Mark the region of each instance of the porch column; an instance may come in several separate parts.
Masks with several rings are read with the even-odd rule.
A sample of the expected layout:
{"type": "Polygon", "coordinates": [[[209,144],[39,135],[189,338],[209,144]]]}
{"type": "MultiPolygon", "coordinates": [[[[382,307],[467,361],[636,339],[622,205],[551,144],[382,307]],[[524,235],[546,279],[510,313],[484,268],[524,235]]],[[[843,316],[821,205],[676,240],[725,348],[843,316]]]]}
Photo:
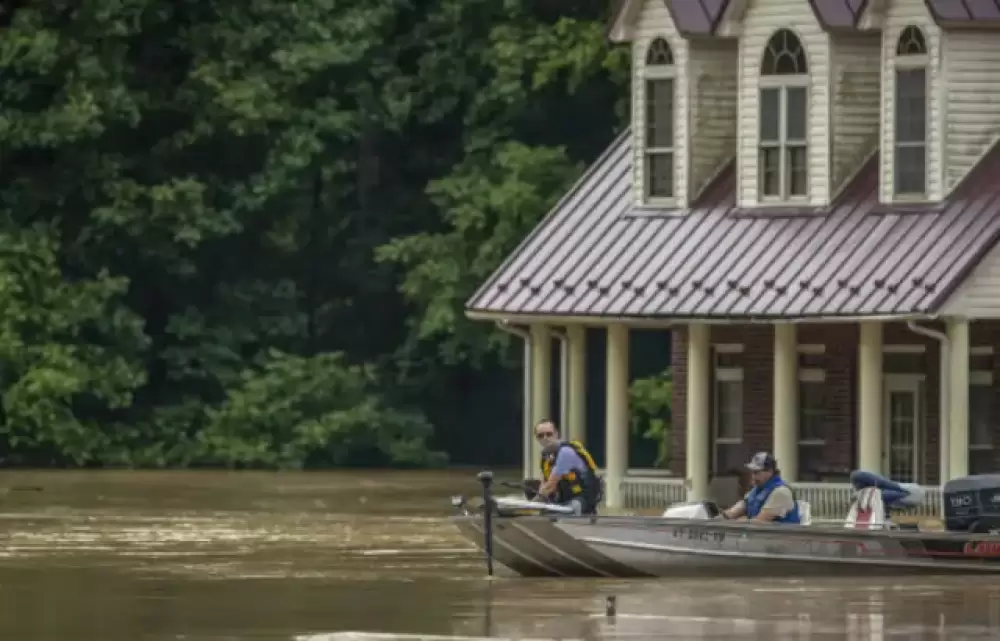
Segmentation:
{"type": "Polygon", "coordinates": [[[606,427],[606,456],[605,466],[606,486],[605,505],[610,508],[618,508],[623,506],[623,497],[621,488],[627,469],[627,465],[630,427],[629,422],[629,338],[627,326],[614,324],[607,328],[607,384],[606,427]]]}
{"type": "Polygon", "coordinates": [[[858,433],[858,468],[878,473],[882,473],[883,399],[883,381],[882,324],[877,322],[862,322],[860,326],[859,357],[859,410],[858,433]]]}
{"type": "Polygon", "coordinates": [[[526,479],[537,476],[537,462],[533,456],[535,440],[532,420],[533,416],[532,401],[533,390],[532,383],[533,374],[532,341],[528,334],[523,340],[522,389],[523,402],[522,423],[522,476],[526,479]]]}
{"type": "Polygon", "coordinates": [[[793,482],[798,476],[798,441],[797,437],[798,375],[797,336],[796,325],[789,323],[781,323],[774,326],[774,421],[773,430],[774,454],[780,467],[783,478],[793,482]]]}
{"type": "Polygon", "coordinates": [[[580,325],[569,325],[566,330],[567,337],[566,346],[568,353],[568,382],[564,381],[568,395],[566,424],[564,428],[567,432],[568,438],[582,442],[586,441],[586,328],[580,325]]]}
{"type": "Polygon", "coordinates": [[[969,324],[968,319],[950,319],[945,325],[950,344],[950,380],[949,453],[949,460],[948,478],[941,481],[958,478],[968,474],[969,450],[969,359],[970,345],[969,324]]]}
{"type": "MultiPolygon", "coordinates": [[[[531,362],[532,368],[531,383],[532,387],[531,398],[531,430],[540,421],[551,418],[551,380],[552,358],[552,338],[549,326],[540,324],[531,325],[531,362]]],[[[537,466],[541,455],[541,449],[533,433],[529,435],[531,439],[531,477],[536,477],[541,473],[537,466]]]]}
{"type": "Polygon", "coordinates": [[[703,500],[708,498],[711,421],[710,404],[710,361],[709,326],[702,324],[692,324],[687,327],[688,336],[687,375],[686,476],[685,482],[687,489],[687,500],[703,500]]]}

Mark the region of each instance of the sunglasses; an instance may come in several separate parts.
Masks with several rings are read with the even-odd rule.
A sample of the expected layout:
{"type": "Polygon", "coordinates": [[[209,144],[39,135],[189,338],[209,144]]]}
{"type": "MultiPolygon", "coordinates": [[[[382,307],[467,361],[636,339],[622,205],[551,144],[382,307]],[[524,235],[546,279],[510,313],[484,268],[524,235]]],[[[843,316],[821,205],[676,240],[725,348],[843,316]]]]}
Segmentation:
{"type": "Polygon", "coordinates": [[[544,432],[540,432],[536,433],[536,438],[539,439],[546,438],[550,438],[555,436],[555,433],[551,431],[548,431],[544,432]]]}

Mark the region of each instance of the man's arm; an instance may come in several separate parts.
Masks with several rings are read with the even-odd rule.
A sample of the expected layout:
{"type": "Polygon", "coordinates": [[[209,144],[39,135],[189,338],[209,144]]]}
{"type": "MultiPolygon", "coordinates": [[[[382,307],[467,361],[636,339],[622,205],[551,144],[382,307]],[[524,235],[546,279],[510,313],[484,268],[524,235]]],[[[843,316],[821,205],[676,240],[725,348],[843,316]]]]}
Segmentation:
{"type": "Polygon", "coordinates": [[[760,522],[771,522],[786,515],[794,509],[794,497],[789,487],[781,486],[772,491],[757,517],[753,520],[760,522]]]}
{"type": "Polygon", "coordinates": [[[723,511],[723,515],[728,519],[735,519],[745,515],[746,511],[746,504],[744,500],[740,500],[731,507],[723,511]]]}
{"type": "Polygon", "coordinates": [[[539,489],[539,494],[543,496],[550,496],[556,491],[559,479],[571,471],[576,468],[582,469],[585,465],[580,457],[570,447],[564,447],[559,450],[549,478],[544,480],[539,489]]]}

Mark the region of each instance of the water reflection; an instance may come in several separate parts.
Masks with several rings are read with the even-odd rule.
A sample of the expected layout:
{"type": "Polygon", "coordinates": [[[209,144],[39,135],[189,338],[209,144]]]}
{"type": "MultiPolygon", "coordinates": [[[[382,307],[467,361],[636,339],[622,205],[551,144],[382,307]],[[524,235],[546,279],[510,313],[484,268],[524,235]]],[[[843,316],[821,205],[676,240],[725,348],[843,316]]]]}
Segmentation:
{"type": "Polygon", "coordinates": [[[297,639],[345,641],[344,632],[576,639],[719,639],[768,641],[1000,639],[1000,585],[990,578],[877,579],[788,581],[665,580],[649,581],[529,580],[508,576],[486,581],[481,556],[449,525],[447,495],[476,490],[467,473],[364,473],[356,474],[78,473],[18,474],[11,484],[40,486],[45,491],[5,497],[0,515],[0,641],[289,641],[297,639]],[[607,595],[618,595],[618,610],[613,622],[604,615],[607,595]]]}
{"type": "Polygon", "coordinates": [[[1000,639],[1000,587],[988,579],[934,579],[908,585],[850,585],[834,582],[768,582],[733,584],[719,581],[605,585],[604,590],[621,589],[618,612],[611,618],[601,611],[603,602],[596,594],[577,596],[591,610],[574,615],[554,604],[551,612],[539,611],[538,605],[546,602],[548,594],[534,594],[534,604],[511,594],[507,585],[485,603],[481,622],[472,616],[456,622],[451,633],[460,636],[486,636],[506,638],[615,639],[645,638],[798,641],[844,640],[849,641],[884,641],[890,639],[924,641],[1000,639]]]}

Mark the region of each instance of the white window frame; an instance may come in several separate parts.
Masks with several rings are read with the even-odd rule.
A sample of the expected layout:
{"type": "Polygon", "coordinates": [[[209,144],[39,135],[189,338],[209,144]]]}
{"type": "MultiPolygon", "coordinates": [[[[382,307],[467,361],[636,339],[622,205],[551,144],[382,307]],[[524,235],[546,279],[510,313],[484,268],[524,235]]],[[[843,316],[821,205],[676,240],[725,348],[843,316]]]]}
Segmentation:
{"type": "MultiPolygon", "coordinates": [[[[969,377],[969,386],[987,386],[992,388],[994,381],[994,374],[992,370],[971,370],[969,377]]],[[[976,346],[970,348],[970,356],[987,356],[991,355],[995,352],[991,346],[976,346]]],[[[994,449],[993,443],[985,444],[973,444],[970,442],[969,447],[970,451],[990,451],[994,449]]]]}
{"type": "Polygon", "coordinates": [[[645,203],[655,206],[673,206],[677,200],[677,116],[678,106],[677,95],[678,89],[677,82],[676,59],[673,46],[665,36],[656,36],[648,42],[643,52],[643,64],[641,76],[641,89],[643,98],[642,131],[643,152],[642,157],[642,191],[645,203]],[[673,139],[670,147],[649,147],[648,133],[649,125],[648,117],[649,82],[669,80],[672,92],[671,113],[673,139]],[[672,193],[668,196],[654,195],[650,193],[652,183],[649,173],[649,157],[670,154],[672,178],[672,193]],[[660,39],[666,43],[670,52],[672,64],[649,65],[648,58],[651,48],[660,39]]]}
{"type": "Polygon", "coordinates": [[[775,31],[768,40],[761,55],[761,61],[766,55],[772,40],[779,31],[788,31],[794,35],[806,57],[806,74],[777,74],[765,75],[762,67],[758,79],[759,84],[757,95],[758,110],[757,129],[757,180],[758,200],[763,203],[784,203],[793,204],[808,203],[810,188],[809,156],[810,152],[809,140],[810,122],[809,116],[811,104],[810,87],[809,61],[804,42],[798,34],[789,29],[784,28],[775,31]],[[787,140],[788,113],[787,102],[788,91],[791,87],[804,89],[804,130],[805,138],[801,140],[787,140]],[[778,139],[765,141],[760,136],[762,117],[762,92],[769,89],[777,89],[779,94],[778,117],[778,139]],[[761,159],[763,149],[779,149],[779,195],[764,195],[764,165],[761,159]],[[789,193],[791,178],[791,168],[788,160],[789,148],[804,148],[805,160],[805,193],[793,195],[789,193]]]}
{"type": "Polygon", "coordinates": [[[926,346],[917,344],[890,344],[886,345],[883,345],[882,351],[886,354],[922,354],[926,352],[926,346]]]}
{"type": "Polygon", "coordinates": [[[898,54],[901,39],[911,27],[920,33],[925,49],[929,50],[928,37],[924,30],[915,25],[906,25],[900,30],[893,48],[893,93],[891,102],[893,111],[893,143],[892,190],[894,200],[919,202],[927,200],[929,179],[928,172],[930,163],[929,152],[929,131],[931,120],[930,106],[931,84],[929,64],[929,51],[922,54],[898,54]],[[911,70],[923,69],[925,82],[924,93],[924,140],[920,142],[900,142],[897,137],[899,123],[897,122],[898,80],[900,71],[913,71],[911,70]],[[920,148],[924,148],[924,188],[922,192],[900,192],[897,188],[899,158],[898,149],[903,148],[920,148]]]}
{"type": "Polygon", "coordinates": [[[742,419],[745,406],[741,410],[740,436],[736,437],[719,437],[721,410],[718,389],[719,383],[727,383],[736,382],[740,384],[742,390],[744,379],[744,370],[742,366],[734,367],[730,366],[720,367],[717,363],[717,356],[721,354],[740,354],[744,352],[744,345],[737,343],[721,343],[713,345],[713,360],[712,427],[712,451],[713,469],[719,472],[719,446],[741,445],[744,443],[745,425],[742,419]]]}
{"type": "MultiPolygon", "coordinates": [[[[912,463],[914,467],[914,482],[923,483],[927,475],[926,454],[926,440],[927,428],[926,413],[920,411],[926,407],[926,375],[910,373],[885,373],[882,394],[883,415],[882,422],[882,461],[883,469],[888,469],[891,458],[891,433],[890,416],[891,410],[888,400],[889,391],[913,392],[915,404],[912,463]]],[[[895,353],[920,353],[924,351],[923,346],[904,345],[895,347],[912,348],[907,351],[898,351],[895,353]],[[911,349],[919,346],[919,350],[911,349]]]]}
{"type": "MultiPolygon", "coordinates": [[[[826,372],[824,368],[814,367],[798,367],[797,383],[809,383],[826,384],[826,372]]],[[[799,344],[797,350],[797,355],[820,355],[826,353],[825,344],[799,344]]],[[[797,444],[800,446],[822,446],[826,444],[826,439],[805,439],[801,438],[801,425],[797,425],[797,444]]],[[[802,410],[801,397],[798,400],[799,406],[796,414],[797,420],[802,410]]]]}

